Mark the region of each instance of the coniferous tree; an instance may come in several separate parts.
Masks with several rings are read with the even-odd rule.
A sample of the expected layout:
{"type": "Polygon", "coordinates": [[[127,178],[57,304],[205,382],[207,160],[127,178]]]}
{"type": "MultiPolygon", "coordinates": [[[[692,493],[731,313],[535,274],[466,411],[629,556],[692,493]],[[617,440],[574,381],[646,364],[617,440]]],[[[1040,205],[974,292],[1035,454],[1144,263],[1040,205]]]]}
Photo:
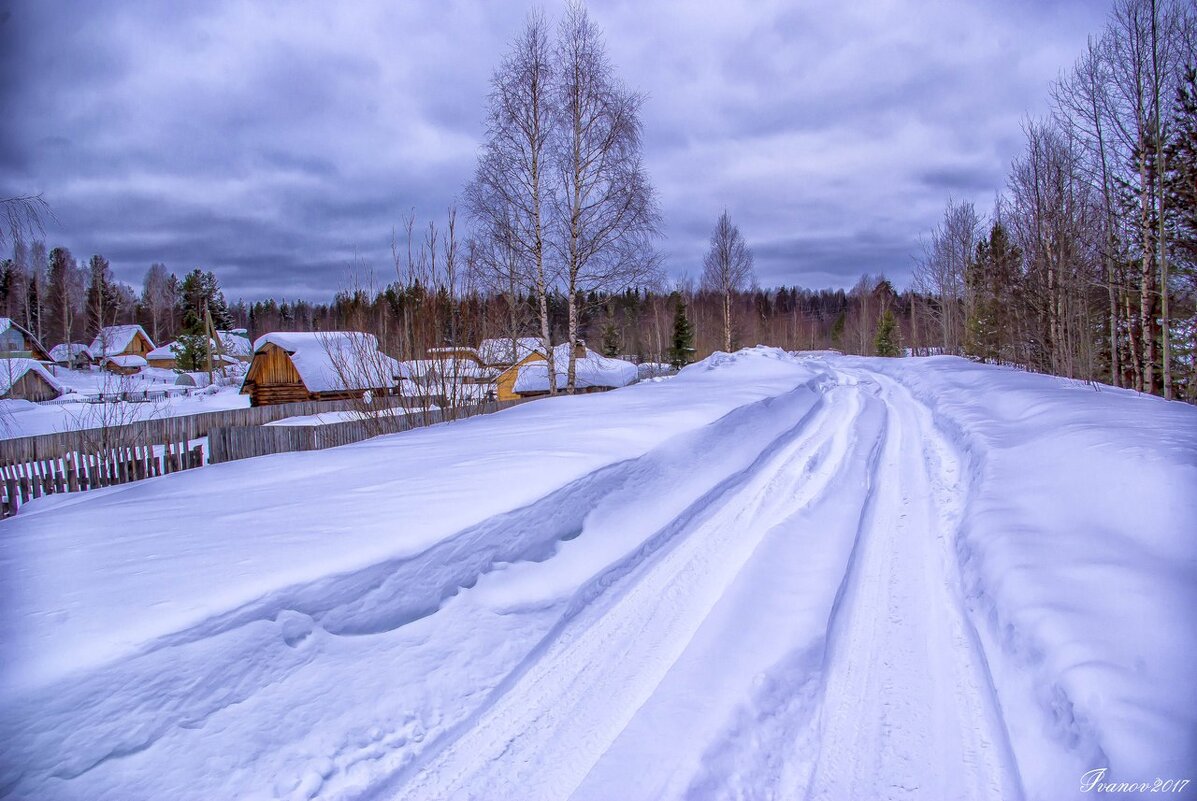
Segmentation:
{"type": "Polygon", "coordinates": [[[886,308],[879,321],[874,341],[874,345],[877,356],[884,357],[895,357],[899,355],[899,350],[897,340],[897,331],[896,321],[893,313],[890,309],[886,308]]]}
{"type": "Polygon", "coordinates": [[[603,356],[612,357],[619,355],[621,347],[621,339],[619,331],[613,319],[608,318],[603,327],[602,332],[601,348],[603,356]]]}
{"type": "Polygon", "coordinates": [[[197,268],[186,275],[179,286],[179,295],[182,313],[182,332],[176,342],[176,359],[178,369],[185,372],[206,370],[209,339],[205,317],[205,311],[211,316],[212,322],[217,330],[226,330],[232,327],[232,320],[217,278],[211,271],[205,272],[197,268]]]}
{"type": "Polygon", "coordinates": [[[686,305],[680,293],[674,292],[673,297],[675,308],[671,346],[668,353],[669,362],[674,368],[679,369],[692,362],[695,354],[693,329],[687,315],[686,305]]]}
{"type": "Polygon", "coordinates": [[[1012,331],[1015,324],[1013,313],[1021,256],[1019,249],[1011,243],[1004,225],[999,221],[994,223],[988,237],[983,237],[977,245],[975,258],[969,263],[966,278],[972,301],[969,316],[966,322],[965,354],[987,361],[998,361],[1011,358],[1012,331]]]}

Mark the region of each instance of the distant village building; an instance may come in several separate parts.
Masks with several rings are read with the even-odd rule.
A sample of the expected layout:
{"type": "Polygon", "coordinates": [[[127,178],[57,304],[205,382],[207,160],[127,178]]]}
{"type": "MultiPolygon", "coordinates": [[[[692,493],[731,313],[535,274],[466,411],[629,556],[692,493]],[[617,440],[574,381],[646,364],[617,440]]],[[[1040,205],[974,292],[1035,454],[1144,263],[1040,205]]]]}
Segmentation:
{"type": "Polygon", "coordinates": [[[125,376],[138,374],[149,365],[143,356],[130,354],[122,354],[102,358],[100,364],[103,369],[115,374],[125,376]]]}
{"type": "MultiPolygon", "coordinates": [[[[523,356],[518,361],[500,372],[495,381],[497,400],[503,401],[549,394],[548,362],[544,351],[538,340],[520,340],[527,343],[526,350],[522,349],[515,354],[523,356]]],[[[622,360],[605,357],[587,348],[583,342],[575,345],[576,365],[576,392],[593,392],[626,386],[639,380],[636,365],[622,360]]],[[[568,364],[570,352],[568,343],[553,348],[555,383],[560,391],[568,386],[568,364]]]]}
{"type": "Polygon", "coordinates": [[[65,343],[52,347],[49,353],[51,361],[60,366],[78,369],[85,368],[94,364],[94,360],[86,344],[80,343],[65,343]]]}
{"type": "Polygon", "coordinates": [[[33,359],[16,357],[0,360],[0,400],[18,399],[38,402],[52,400],[64,394],[65,388],[55,377],[50,374],[42,364],[33,359]]]}
{"type": "Polygon", "coordinates": [[[145,355],[145,359],[150,367],[165,369],[175,369],[177,366],[177,355],[176,351],[177,343],[172,342],[160,346],[154,349],[145,355]]]}
{"type": "Polygon", "coordinates": [[[217,331],[224,354],[244,363],[249,363],[253,355],[253,346],[249,338],[246,329],[241,328],[224,331],[217,331]]]}
{"type": "Polygon", "coordinates": [[[157,347],[139,324],[110,326],[101,329],[89,348],[93,358],[102,362],[106,358],[120,356],[136,356],[143,359],[157,347]]]}
{"type": "Polygon", "coordinates": [[[520,338],[504,338],[484,339],[478,347],[477,352],[482,363],[488,366],[506,368],[519,362],[542,348],[542,340],[534,337],[524,337],[520,338]]]}
{"type": "Polygon", "coordinates": [[[0,317],[0,358],[27,358],[47,362],[52,361],[50,355],[33,334],[8,317],[0,317]]]}
{"type": "Polygon", "coordinates": [[[320,399],[361,398],[366,391],[377,394],[393,394],[402,368],[398,362],[379,351],[377,340],[373,335],[357,332],[280,332],[263,335],[254,343],[253,356],[240,393],[249,395],[252,406],[320,399]]]}

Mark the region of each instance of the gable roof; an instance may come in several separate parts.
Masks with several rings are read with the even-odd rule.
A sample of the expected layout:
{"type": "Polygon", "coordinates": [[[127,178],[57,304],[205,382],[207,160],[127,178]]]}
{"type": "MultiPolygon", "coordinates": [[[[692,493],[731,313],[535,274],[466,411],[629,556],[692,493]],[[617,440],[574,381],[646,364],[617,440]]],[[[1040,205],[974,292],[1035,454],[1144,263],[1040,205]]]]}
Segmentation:
{"type": "Polygon", "coordinates": [[[47,351],[38,339],[29,330],[18,324],[10,318],[6,317],[0,317],[0,334],[10,329],[15,329],[23,335],[33,347],[30,349],[41,353],[48,356],[47,351]]]}
{"type": "Polygon", "coordinates": [[[13,358],[0,360],[0,396],[7,394],[15,383],[21,379],[26,373],[33,372],[43,379],[60,394],[66,391],[63,385],[37,361],[29,358],[13,358]]]}
{"type": "Polygon", "coordinates": [[[170,342],[159,346],[144,355],[147,360],[154,360],[177,359],[177,354],[175,350],[177,342],[170,342]]]}
{"type": "MultiPolygon", "coordinates": [[[[636,382],[638,375],[637,366],[627,361],[605,357],[587,348],[584,356],[577,359],[575,368],[576,384],[577,388],[601,387],[614,388],[626,386],[636,382]]],[[[548,365],[546,361],[533,361],[519,367],[514,386],[515,393],[547,392],[549,388],[548,365]]],[[[568,387],[568,370],[569,344],[562,344],[554,347],[554,371],[557,388],[562,389],[568,387]]]]}
{"type": "Polygon", "coordinates": [[[65,343],[54,346],[49,352],[51,359],[57,362],[60,362],[72,360],[81,355],[91,355],[87,345],[80,343],[65,343]]]}
{"type": "Polygon", "coordinates": [[[292,363],[309,392],[356,390],[392,387],[402,368],[397,361],[379,351],[377,341],[373,335],[357,332],[276,332],[263,335],[254,343],[254,354],[258,353],[268,344],[272,344],[288,352],[292,363]]]}
{"type": "Polygon", "coordinates": [[[225,353],[235,357],[248,357],[252,355],[253,348],[245,329],[236,329],[227,331],[216,331],[225,353]]]}
{"type": "Polygon", "coordinates": [[[487,365],[512,365],[527,357],[531,353],[543,350],[541,339],[534,337],[524,337],[515,339],[515,348],[513,353],[512,338],[495,338],[482,340],[477,350],[481,361],[487,365]]]}
{"type": "Polygon", "coordinates": [[[99,359],[106,356],[119,354],[127,348],[139,333],[149,344],[151,350],[156,349],[153,341],[139,324],[131,325],[121,325],[104,327],[90,345],[89,350],[95,358],[99,359]]]}
{"type": "Polygon", "coordinates": [[[113,363],[120,367],[125,368],[137,367],[139,368],[147,366],[147,360],[142,356],[131,354],[119,354],[103,358],[102,363],[113,363]]]}

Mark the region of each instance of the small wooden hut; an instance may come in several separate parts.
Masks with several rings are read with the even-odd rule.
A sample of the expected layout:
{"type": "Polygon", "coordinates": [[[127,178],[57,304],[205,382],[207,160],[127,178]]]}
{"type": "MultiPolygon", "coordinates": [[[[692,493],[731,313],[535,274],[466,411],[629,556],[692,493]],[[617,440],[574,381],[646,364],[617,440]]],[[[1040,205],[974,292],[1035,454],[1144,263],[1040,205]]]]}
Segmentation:
{"type": "Polygon", "coordinates": [[[379,351],[376,338],[371,335],[357,332],[283,332],[263,335],[254,344],[253,356],[240,393],[250,395],[251,405],[258,406],[309,400],[359,398],[367,391],[376,394],[391,394],[395,392],[401,368],[398,362],[379,351]]]}
{"type": "Polygon", "coordinates": [[[102,368],[114,374],[125,376],[138,374],[148,365],[145,358],[138,355],[123,354],[104,358],[101,362],[102,368]]]}
{"type": "Polygon", "coordinates": [[[79,369],[91,366],[95,362],[86,344],[80,343],[66,343],[57,345],[50,349],[49,354],[52,361],[59,366],[79,369]]]}
{"type": "Polygon", "coordinates": [[[44,362],[53,361],[47,351],[33,334],[8,317],[0,317],[0,358],[26,358],[44,362]]]}
{"type": "Polygon", "coordinates": [[[65,391],[64,386],[37,361],[27,358],[12,358],[0,360],[0,400],[19,399],[37,402],[52,400],[61,396],[65,391]]]}
{"type": "Polygon", "coordinates": [[[142,327],[134,324],[103,327],[89,348],[93,358],[102,360],[109,357],[126,356],[136,356],[144,359],[151,352],[155,350],[155,346],[142,327]]]}

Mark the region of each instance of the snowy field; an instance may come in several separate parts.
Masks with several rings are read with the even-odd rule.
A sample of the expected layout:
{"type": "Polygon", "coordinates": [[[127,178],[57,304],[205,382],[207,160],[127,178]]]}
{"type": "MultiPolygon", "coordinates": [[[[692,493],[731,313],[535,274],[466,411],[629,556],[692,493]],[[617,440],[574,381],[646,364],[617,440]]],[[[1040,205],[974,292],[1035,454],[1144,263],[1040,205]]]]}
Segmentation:
{"type": "Polygon", "coordinates": [[[239,394],[239,379],[234,380],[236,385],[200,388],[181,387],[174,384],[178,376],[173,370],[146,368],[142,373],[130,376],[119,376],[97,368],[86,370],[56,367],[54,376],[69,392],[57,401],[42,403],[17,400],[0,400],[0,439],[47,434],[165,417],[249,407],[249,396],[239,394]],[[102,408],[102,404],[86,402],[86,398],[101,395],[111,396],[118,393],[147,394],[152,399],[147,402],[116,402],[120,409],[102,408]]]}
{"type": "Polygon", "coordinates": [[[1197,408],[946,357],[876,360],[758,350],[716,355],[670,379],[602,394],[541,400],[494,414],[328,450],[248,459],[81,494],[38,499],[0,526],[0,567],[6,613],[0,619],[0,797],[19,799],[783,799],[1083,799],[1082,774],[1105,767],[1104,782],[1197,779],[1197,538],[1197,408]]]}

